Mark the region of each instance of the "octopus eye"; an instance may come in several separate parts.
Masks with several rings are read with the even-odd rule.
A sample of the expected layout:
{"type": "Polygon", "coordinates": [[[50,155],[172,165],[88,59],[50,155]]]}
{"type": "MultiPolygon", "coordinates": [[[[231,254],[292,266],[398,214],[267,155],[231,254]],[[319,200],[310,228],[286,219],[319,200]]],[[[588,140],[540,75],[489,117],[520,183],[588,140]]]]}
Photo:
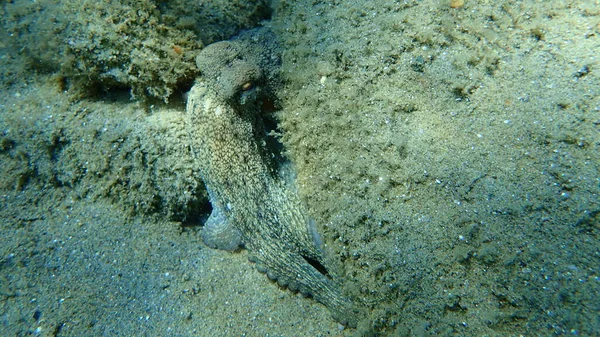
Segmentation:
{"type": "Polygon", "coordinates": [[[243,84],[241,88],[243,92],[244,91],[247,91],[253,88],[253,86],[252,82],[247,82],[243,84]]]}

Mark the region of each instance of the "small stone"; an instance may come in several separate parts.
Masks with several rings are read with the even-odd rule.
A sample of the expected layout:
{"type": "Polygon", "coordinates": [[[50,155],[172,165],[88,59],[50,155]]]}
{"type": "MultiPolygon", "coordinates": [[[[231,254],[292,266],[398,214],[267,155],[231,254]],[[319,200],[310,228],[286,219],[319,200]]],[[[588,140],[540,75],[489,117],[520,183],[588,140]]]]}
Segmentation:
{"type": "Polygon", "coordinates": [[[464,0],[450,0],[450,7],[453,8],[460,8],[464,6],[464,0]]]}

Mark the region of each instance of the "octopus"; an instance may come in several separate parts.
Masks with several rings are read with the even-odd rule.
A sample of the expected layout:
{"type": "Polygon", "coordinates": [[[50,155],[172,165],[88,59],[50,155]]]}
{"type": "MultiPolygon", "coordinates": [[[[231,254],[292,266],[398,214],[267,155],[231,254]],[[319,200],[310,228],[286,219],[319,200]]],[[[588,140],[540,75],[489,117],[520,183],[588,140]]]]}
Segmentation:
{"type": "Polygon", "coordinates": [[[338,284],[329,273],[319,244],[320,240],[314,223],[296,192],[293,183],[286,179],[276,149],[268,139],[263,117],[265,105],[273,105],[277,87],[281,87],[280,73],[281,51],[274,33],[264,27],[244,32],[230,40],[217,42],[205,47],[195,59],[200,73],[188,95],[186,110],[186,125],[194,158],[208,193],[212,210],[202,229],[203,242],[212,248],[230,251],[246,248],[249,252],[249,260],[255,263],[256,269],[281,286],[313,298],[327,307],[336,321],[355,327],[358,313],[352,300],[343,295],[338,284]]]}

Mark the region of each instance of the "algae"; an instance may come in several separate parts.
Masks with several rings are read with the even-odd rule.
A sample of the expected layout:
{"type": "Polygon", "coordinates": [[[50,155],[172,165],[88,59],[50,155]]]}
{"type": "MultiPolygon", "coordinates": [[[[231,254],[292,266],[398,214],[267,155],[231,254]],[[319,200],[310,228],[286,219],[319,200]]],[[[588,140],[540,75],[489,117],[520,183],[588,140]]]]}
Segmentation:
{"type": "MultiPolygon", "coordinates": [[[[129,90],[133,98],[141,99],[152,98],[167,101],[182,87],[190,86],[197,74],[194,62],[196,54],[203,46],[219,40],[226,39],[242,29],[251,28],[271,15],[266,1],[242,2],[197,2],[177,1],[159,2],[150,0],[138,1],[67,1],[43,0],[5,2],[2,6],[2,27],[6,36],[6,48],[20,57],[15,64],[22,68],[21,75],[32,70],[40,72],[56,72],[64,87],[77,96],[94,96],[110,90],[129,90]]],[[[8,78],[13,78],[19,74],[9,74],[8,78]]]]}

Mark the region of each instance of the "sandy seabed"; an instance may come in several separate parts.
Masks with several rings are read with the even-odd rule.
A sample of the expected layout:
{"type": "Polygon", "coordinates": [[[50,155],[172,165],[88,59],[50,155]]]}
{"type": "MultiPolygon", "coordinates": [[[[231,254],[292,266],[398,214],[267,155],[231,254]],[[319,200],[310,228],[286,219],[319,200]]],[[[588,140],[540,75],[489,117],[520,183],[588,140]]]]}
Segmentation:
{"type": "Polygon", "coordinates": [[[596,1],[468,1],[452,9],[449,1],[273,1],[271,20],[262,22],[278,33],[284,48],[278,120],[286,153],[296,166],[298,190],[316,221],[328,259],[336,268],[345,292],[364,308],[366,315],[356,329],[345,328],[332,320],[325,306],[281,288],[256,271],[244,251],[230,253],[209,249],[200,240],[201,220],[210,208],[190,152],[183,121],[185,85],[175,90],[168,102],[134,99],[122,87],[91,95],[74,95],[57,70],[28,67],[10,43],[2,42],[3,89],[0,93],[0,330],[4,336],[501,336],[598,335],[600,302],[600,78],[600,4],[596,1]]]}

